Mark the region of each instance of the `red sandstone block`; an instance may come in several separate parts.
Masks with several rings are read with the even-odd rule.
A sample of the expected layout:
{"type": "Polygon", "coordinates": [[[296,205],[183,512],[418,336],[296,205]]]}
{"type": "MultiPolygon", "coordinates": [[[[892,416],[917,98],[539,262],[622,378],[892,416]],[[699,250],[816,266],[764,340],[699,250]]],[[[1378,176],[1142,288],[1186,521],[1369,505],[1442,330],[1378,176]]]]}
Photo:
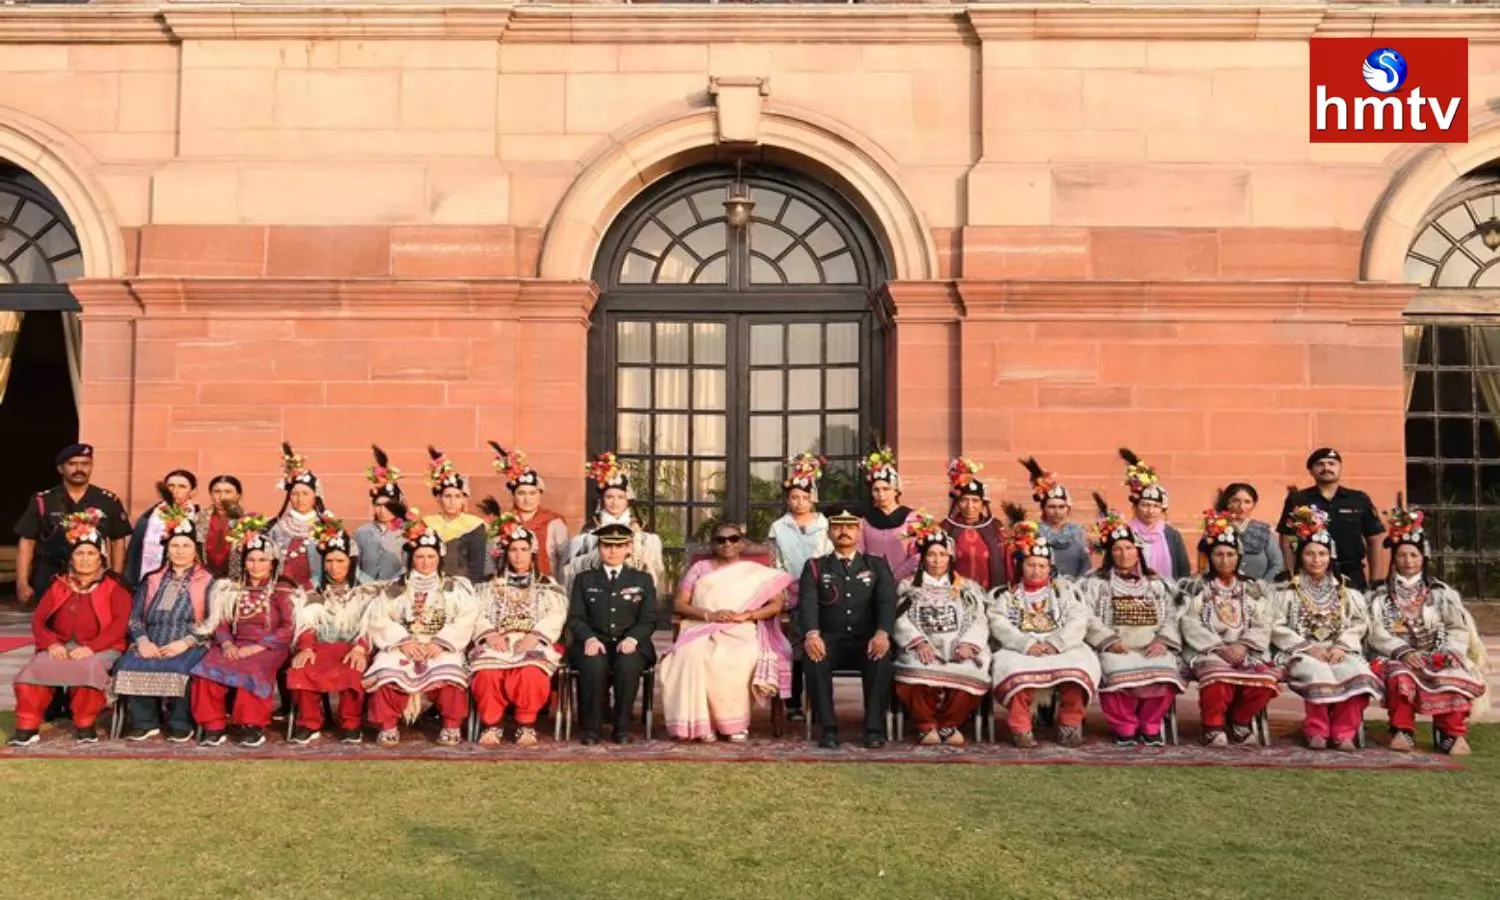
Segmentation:
{"type": "Polygon", "coordinates": [[[540,273],[539,261],[544,240],[544,230],[540,228],[517,228],[516,233],[516,261],[515,266],[516,274],[524,278],[538,277],[540,273]]]}
{"type": "Polygon", "coordinates": [[[1310,346],[1310,383],[1315,386],[1327,385],[1350,386],[1384,386],[1405,385],[1400,346],[1378,347],[1350,346],[1331,344],[1310,346]]]}
{"type": "Polygon", "coordinates": [[[1288,278],[1302,280],[1358,280],[1363,241],[1363,233],[1356,230],[1330,229],[1223,228],[1219,235],[1222,276],[1228,278],[1288,278]]]}
{"type": "Polygon", "coordinates": [[[390,228],[382,226],[274,226],[269,229],[267,239],[266,274],[273,276],[375,277],[385,277],[391,274],[391,251],[390,228]]]}
{"type": "Polygon", "coordinates": [[[181,407],[171,407],[170,426],[174,431],[211,430],[222,428],[246,428],[254,430],[282,426],[282,412],[280,407],[253,403],[236,404],[200,405],[181,407]]]}
{"type": "Polygon", "coordinates": [[[1275,395],[1275,405],[1282,408],[1293,409],[1324,410],[1334,405],[1343,410],[1403,411],[1405,406],[1404,387],[1399,384],[1386,387],[1361,388],[1341,386],[1337,387],[1322,387],[1276,390],[1275,395]]]}
{"type": "Polygon", "coordinates": [[[120,341],[86,340],[82,349],[82,376],[85,380],[93,382],[130,382],[134,368],[135,346],[132,342],[120,341]]]}
{"type": "Polygon", "coordinates": [[[142,340],[176,340],[206,338],[209,336],[209,318],[162,318],[148,317],[136,320],[136,337],[142,340]]]}
{"type": "MultiPolygon", "coordinates": [[[[1235,450],[1214,450],[1210,452],[1194,452],[1172,453],[1164,460],[1164,468],[1184,476],[1222,479],[1226,483],[1245,480],[1254,473],[1284,473],[1287,454],[1274,451],[1258,449],[1254,452],[1239,452],[1235,450]]],[[[1264,485],[1256,484],[1264,498],[1267,489],[1264,485]]]]}
{"type": "Polygon", "coordinates": [[[134,384],[134,402],[145,404],[180,405],[192,405],[198,402],[198,384],[191,382],[169,381],[142,381],[134,384]]]}
{"type": "Polygon", "coordinates": [[[965,278],[1084,278],[1090,275],[1089,229],[1070,227],[967,227],[962,230],[962,270],[965,278]]]}
{"type": "Polygon", "coordinates": [[[405,435],[405,442],[431,443],[456,456],[467,448],[474,448],[478,441],[474,415],[466,410],[437,407],[403,409],[398,417],[383,409],[359,406],[327,406],[319,408],[287,407],[283,413],[285,437],[300,449],[305,445],[308,450],[345,448],[356,440],[363,446],[372,440],[383,445],[396,435],[405,435]],[[337,423],[337,429],[330,429],[330,423],[337,423]]]}
{"type": "MultiPolygon", "coordinates": [[[[1101,345],[1093,343],[1065,343],[1054,338],[1049,340],[1024,343],[1000,341],[993,346],[993,367],[990,383],[997,385],[1020,380],[1035,380],[1050,384],[1069,383],[1100,384],[1101,345]]],[[[970,373],[967,368],[967,344],[965,350],[965,384],[980,382],[987,374],[983,369],[970,373]]]]}
{"type": "Polygon", "coordinates": [[[927,352],[908,352],[902,356],[900,364],[900,378],[904,387],[924,391],[936,388],[946,389],[953,379],[954,361],[950,355],[927,352]]]}
{"type": "MultiPolygon", "coordinates": [[[[1184,343],[1207,345],[1223,345],[1223,358],[1234,364],[1239,358],[1256,356],[1263,345],[1307,344],[1316,342],[1311,334],[1302,331],[1304,323],[1212,321],[1208,322],[1181,322],[1177,327],[1177,338],[1184,343]]],[[[1327,328],[1329,334],[1342,334],[1345,329],[1342,325],[1325,324],[1317,326],[1327,328]]]]}
{"type": "Polygon", "coordinates": [[[220,225],[148,225],[141,229],[140,271],[142,275],[256,276],[267,273],[267,229],[260,226],[220,225]]]}
{"type": "Polygon", "coordinates": [[[127,381],[84,381],[81,386],[82,403],[86,405],[109,405],[130,404],[133,400],[132,384],[127,381]]]}
{"type": "Polygon", "coordinates": [[[1180,337],[1181,324],[1162,321],[1120,321],[1087,321],[1041,322],[1035,324],[1037,338],[1043,340],[1094,341],[1114,343],[1147,342],[1159,342],[1172,340],[1180,337]]]}
{"type": "Polygon", "coordinates": [[[275,380],[296,382],[311,381],[346,381],[363,382],[369,379],[373,356],[373,343],[361,340],[324,340],[320,341],[289,341],[273,342],[266,352],[272,355],[275,380]]]}
{"type": "Polygon", "coordinates": [[[370,343],[369,377],[374,382],[397,381],[446,381],[466,378],[470,370],[470,342],[432,339],[402,341],[374,341],[370,343]]]}
{"type": "Polygon", "coordinates": [[[510,226],[496,225],[492,226],[397,226],[390,229],[390,256],[391,274],[398,277],[504,277],[517,275],[516,244],[515,229],[510,226]]]}
{"type": "MultiPolygon", "coordinates": [[[[137,384],[152,382],[174,382],[179,378],[178,360],[180,349],[174,342],[161,340],[144,341],[138,343],[134,356],[134,376],[137,384]]],[[[86,345],[84,356],[84,369],[85,377],[94,377],[89,369],[89,349],[86,345]]]]}
{"type": "Polygon", "coordinates": [[[125,251],[125,275],[138,275],[140,271],[141,231],[140,227],[122,227],[120,231],[125,251]]]}
{"type": "Polygon", "coordinates": [[[455,406],[472,406],[488,409],[512,409],[520,403],[523,396],[523,389],[513,380],[496,382],[486,381],[461,381],[449,382],[446,387],[449,404],[455,406]]]}
{"type": "Polygon", "coordinates": [[[1345,454],[1378,452],[1394,453],[1404,449],[1404,416],[1399,412],[1386,413],[1340,412],[1325,411],[1314,413],[1314,446],[1333,446],[1345,454]]]}
{"type": "MultiPolygon", "coordinates": [[[[982,459],[1010,453],[1018,438],[1015,420],[1010,413],[976,410],[966,410],[962,417],[962,442],[971,454],[982,459]]],[[[997,473],[1000,477],[1005,478],[1004,471],[997,473]]]]}
{"type": "Polygon", "coordinates": [[[1114,448],[1129,446],[1149,461],[1150,454],[1206,448],[1207,438],[1205,416],[1202,412],[1158,412],[1151,415],[1142,415],[1134,411],[1076,411],[1048,410],[1029,417],[1017,430],[1016,445],[1029,453],[1043,454],[1052,451],[1079,450],[1085,448],[1114,448]]]}
{"type": "Polygon", "coordinates": [[[167,436],[167,447],[175,449],[205,451],[227,449],[248,444],[260,444],[281,440],[283,430],[279,424],[268,421],[271,417],[259,412],[256,418],[243,422],[227,421],[214,426],[197,425],[186,428],[173,427],[167,436]]]}
{"type": "Polygon", "coordinates": [[[429,316],[415,315],[399,318],[370,318],[352,315],[345,317],[294,319],[294,335],[300,339],[354,339],[377,338],[423,338],[432,336],[437,320],[429,316]]]}
{"type": "MultiPolygon", "coordinates": [[[[251,346],[249,342],[219,341],[193,341],[176,344],[177,365],[176,376],[185,380],[196,381],[269,380],[275,372],[274,360],[264,349],[251,346]]],[[[171,346],[163,342],[152,342],[160,346],[171,346]]]]}
{"type": "Polygon", "coordinates": [[[1248,414],[1217,412],[1209,412],[1209,448],[1215,451],[1229,451],[1251,447],[1261,450],[1292,450],[1311,446],[1311,415],[1305,412],[1287,411],[1259,411],[1248,414]]]}
{"type": "Polygon", "coordinates": [[[938,278],[945,279],[959,277],[962,272],[962,262],[963,246],[961,230],[956,228],[932,228],[931,233],[935,248],[938,273],[938,278]]]}
{"type": "Polygon", "coordinates": [[[198,384],[198,403],[204,406],[264,405],[269,407],[282,406],[322,406],[325,402],[325,386],[318,382],[257,382],[203,382],[198,384]]]}
{"type": "Polygon", "coordinates": [[[448,394],[449,383],[438,381],[422,381],[418,382],[330,382],[325,385],[326,403],[331,406],[403,407],[416,406],[460,406],[467,405],[451,398],[448,394]]]}
{"type": "Polygon", "coordinates": [[[1038,406],[1045,410],[1051,408],[1088,408],[1111,409],[1128,408],[1131,403],[1131,389],[1126,386],[1066,387],[1051,387],[1043,385],[1038,390],[1038,406]]]}
{"type": "Polygon", "coordinates": [[[1110,279],[1172,280],[1215,278],[1219,276],[1218,236],[1215,230],[1201,229],[1095,228],[1089,231],[1091,277],[1110,279]]]}
{"type": "Polygon", "coordinates": [[[1307,383],[1307,347],[1267,345],[1251,352],[1230,356],[1221,345],[1169,343],[1157,346],[1145,345],[1116,346],[1105,344],[1102,350],[1102,383],[1149,385],[1223,385],[1238,389],[1245,385],[1302,385],[1307,383]]]}
{"type": "Polygon", "coordinates": [[[215,339],[290,339],[295,337],[295,320],[272,317],[249,319],[221,318],[216,317],[208,320],[208,336],[215,339]]]}
{"type": "MultiPolygon", "coordinates": [[[[1237,389],[1229,386],[1207,388],[1189,387],[1136,386],[1132,390],[1135,408],[1143,410],[1172,409],[1184,410],[1209,409],[1258,411],[1276,408],[1276,388],[1268,386],[1253,385],[1237,389]]],[[[1253,412],[1246,412],[1246,422],[1253,422],[1253,412]]]]}

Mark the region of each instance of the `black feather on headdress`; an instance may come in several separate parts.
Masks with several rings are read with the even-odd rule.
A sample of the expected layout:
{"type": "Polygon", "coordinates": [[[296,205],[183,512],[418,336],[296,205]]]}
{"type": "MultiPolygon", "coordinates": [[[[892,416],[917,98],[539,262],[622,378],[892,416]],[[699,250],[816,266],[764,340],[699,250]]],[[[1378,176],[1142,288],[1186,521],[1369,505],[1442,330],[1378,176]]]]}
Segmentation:
{"type": "Polygon", "coordinates": [[[431,458],[435,460],[439,459],[443,456],[442,452],[437,449],[432,445],[428,444],[427,450],[431,458]]]}
{"type": "Polygon", "coordinates": [[[1127,448],[1122,447],[1117,450],[1119,455],[1129,466],[1138,466],[1140,463],[1140,458],[1134,452],[1127,448]]]}
{"type": "Polygon", "coordinates": [[[488,443],[499,457],[508,457],[509,453],[496,441],[491,440],[486,442],[488,443]]]}
{"type": "Polygon", "coordinates": [[[1003,510],[1010,524],[1013,526],[1018,524],[1025,520],[1026,515],[1024,509],[1017,504],[1007,501],[1002,504],[1003,510]]]}
{"type": "Polygon", "coordinates": [[[479,504],[480,511],[485,515],[491,517],[498,517],[502,512],[502,508],[494,496],[486,496],[479,504]]]}
{"type": "MultiPolygon", "coordinates": [[[[169,488],[165,481],[161,481],[156,484],[157,492],[163,503],[169,506],[175,505],[175,501],[169,488]]],[[[1398,507],[1400,506],[1398,500],[1398,507]]]]}
{"type": "Polygon", "coordinates": [[[1094,491],[1092,496],[1100,515],[1105,516],[1109,514],[1110,510],[1107,502],[1101,493],[1094,491]]]}
{"type": "Polygon", "coordinates": [[[1401,510],[1405,509],[1404,498],[1404,493],[1398,490],[1396,497],[1395,510],[1401,510]]]}
{"type": "Polygon", "coordinates": [[[1212,509],[1218,511],[1227,511],[1228,507],[1229,496],[1226,488],[1220,488],[1216,489],[1216,494],[1212,509]]]}
{"type": "Polygon", "coordinates": [[[1020,463],[1026,468],[1030,475],[1033,482],[1037,481],[1045,476],[1045,472],[1033,457],[1030,456],[1020,459],[1020,463]]]}
{"type": "Polygon", "coordinates": [[[372,444],[371,446],[375,461],[378,467],[383,468],[389,468],[389,460],[387,454],[379,446],[372,444]]]}
{"type": "Polygon", "coordinates": [[[871,445],[873,450],[878,451],[882,449],[885,445],[883,434],[883,430],[878,428],[871,429],[871,445]]]}
{"type": "Polygon", "coordinates": [[[289,442],[283,441],[281,444],[282,449],[285,457],[292,457],[295,455],[292,447],[289,442]]]}
{"type": "Polygon", "coordinates": [[[405,503],[399,500],[392,500],[386,504],[386,508],[392,515],[396,519],[403,519],[407,515],[408,509],[405,503]]]}

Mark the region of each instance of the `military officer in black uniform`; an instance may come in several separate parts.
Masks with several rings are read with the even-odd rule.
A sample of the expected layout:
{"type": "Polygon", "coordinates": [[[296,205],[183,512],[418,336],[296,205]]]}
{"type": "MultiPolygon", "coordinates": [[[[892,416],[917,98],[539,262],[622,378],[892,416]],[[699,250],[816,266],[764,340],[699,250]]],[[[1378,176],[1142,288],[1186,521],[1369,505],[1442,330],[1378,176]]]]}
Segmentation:
{"type": "Polygon", "coordinates": [[[601,565],[581,572],[572,582],[568,628],[572,639],[570,651],[571,663],[578,673],[579,695],[580,741],[587,746],[598,743],[603,703],[611,678],[614,686],[613,739],[616,744],[630,744],[629,727],[633,705],[644,673],[656,660],[652,638],[658,619],[658,600],[651,574],[624,566],[634,538],[630,526],[614,523],[595,529],[601,565]]]}
{"type": "Polygon", "coordinates": [[[833,673],[837,670],[859,669],[863,676],[865,748],[878,748],[886,745],[885,717],[889,704],[893,673],[893,657],[890,634],[894,626],[896,601],[895,580],[886,562],[878,556],[855,552],[862,521],[852,506],[836,505],[826,511],[834,552],[811,561],[803,568],[799,588],[798,624],[804,638],[807,684],[815,718],[824,727],[820,747],[832,749],[839,745],[833,702],[833,673]]]}
{"type": "Polygon", "coordinates": [[[104,515],[98,529],[109,541],[108,565],[118,572],[124,567],[127,540],[132,529],[122,503],[114,493],[90,484],[94,452],[92,445],[76,443],[61,449],[56,458],[57,468],[63,479],[60,485],[34,495],[13,531],[19,539],[17,557],[17,595],[22,605],[28,605],[47,590],[55,576],[67,571],[69,555],[68,546],[62,523],[65,516],[94,507],[104,515]]]}
{"type": "Polygon", "coordinates": [[[1277,526],[1287,573],[1293,572],[1294,532],[1286,523],[1293,510],[1301,506],[1309,506],[1323,511],[1329,515],[1328,529],[1335,542],[1335,566],[1356,590],[1365,591],[1368,584],[1384,580],[1383,524],[1372,499],[1364,492],[1341,486],[1342,458],[1335,448],[1318,448],[1307,458],[1306,466],[1316,484],[1288,494],[1277,526]]]}

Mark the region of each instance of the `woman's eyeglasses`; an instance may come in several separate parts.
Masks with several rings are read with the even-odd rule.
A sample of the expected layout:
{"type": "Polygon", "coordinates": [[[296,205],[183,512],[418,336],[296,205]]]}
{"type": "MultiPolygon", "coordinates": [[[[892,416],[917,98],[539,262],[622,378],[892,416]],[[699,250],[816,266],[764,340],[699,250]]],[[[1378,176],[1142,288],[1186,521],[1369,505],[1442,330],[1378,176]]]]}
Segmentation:
{"type": "Polygon", "coordinates": [[[742,536],[737,534],[731,535],[717,535],[712,538],[712,542],[716,545],[735,544],[742,542],[742,536]]]}

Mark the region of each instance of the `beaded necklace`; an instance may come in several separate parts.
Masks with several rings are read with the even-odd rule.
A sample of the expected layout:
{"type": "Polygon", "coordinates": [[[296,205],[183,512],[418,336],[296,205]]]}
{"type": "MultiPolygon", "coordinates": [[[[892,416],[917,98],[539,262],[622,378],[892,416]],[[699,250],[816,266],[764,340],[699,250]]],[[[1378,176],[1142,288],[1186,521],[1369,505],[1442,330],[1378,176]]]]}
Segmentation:
{"type": "Polygon", "coordinates": [[[1242,627],[1245,618],[1243,604],[1245,586],[1237,579],[1226,585],[1217,577],[1209,581],[1210,604],[1205,605],[1204,614],[1204,624],[1211,627],[1213,623],[1210,619],[1216,620],[1227,630],[1231,631],[1242,627]]]}

